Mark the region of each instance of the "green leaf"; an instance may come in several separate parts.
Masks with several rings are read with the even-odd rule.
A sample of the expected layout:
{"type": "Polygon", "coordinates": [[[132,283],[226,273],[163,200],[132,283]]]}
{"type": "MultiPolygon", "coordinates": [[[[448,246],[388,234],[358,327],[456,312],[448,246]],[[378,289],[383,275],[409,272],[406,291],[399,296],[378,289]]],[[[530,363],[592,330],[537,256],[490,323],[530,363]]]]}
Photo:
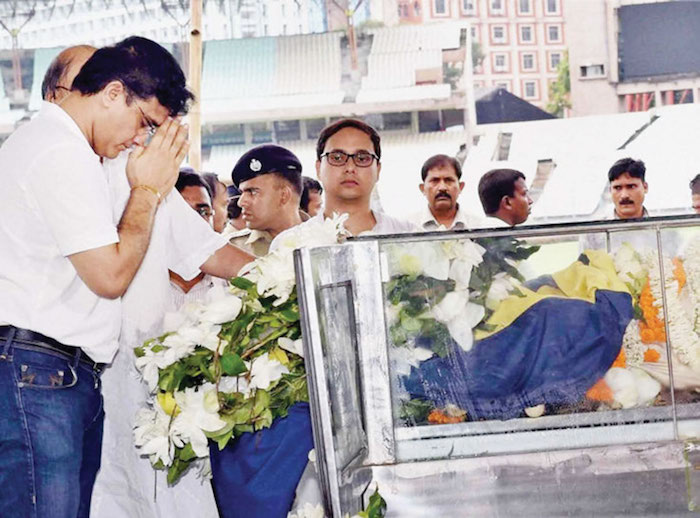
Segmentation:
{"type": "Polygon", "coordinates": [[[138,347],[134,348],[134,353],[137,358],[143,357],[145,354],[144,347],[142,346],[140,347],[138,347]]]}
{"type": "Polygon", "coordinates": [[[399,412],[399,417],[409,425],[415,426],[416,425],[427,422],[427,418],[434,405],[430,402],[419,399],[412,399],[410,400],[401,402],[401,406],[399,412]]]}
{"type": "Polygon", "coordinates": [[[300,317],[300,316],[298,312],[291,309],[287,309],[285,310],[280,312],[279,315],[284,321],[289,322],[295,322],[299,321],[300,317]]]}
{"type": "Polygon", "coordinates": [[[192,447],[191,443],[188,442],[179,452],[179,456],[181,460],[185,461],[189,461],[193,460],[197,458],[197,456],[192,447]]]}
{"type": "Polygon", "coordinates": [[[174,459],[173,464],[169,467],[167,477],[167,483],[172,486],[187,470],[192,462],[190,461],[182,460],[176,455],[174,459]]]}
{"type": "Polygon", "coordinates": [[[231,376],[237,376],[245,372],[248,370],[243,361],[239,355],[231,352],[222,355],[220,360],[222,371],[225,374],[231,376]]]}
{"type": "Polygon", "coordinates": [[[231,278],[230,283],[235,287],[246,291],[256,286],[253,282],[243,277],[236,277],[232,279],[231,278]]]}
{"type": "Polygon", "coordinates": [[[359,512],[358,515],[364,518],[382,518],[386,516],[387,506],[386,502],[380,494],[377,487],[374,493],[370,497],[368,507],[363,511],[359,512]]]}

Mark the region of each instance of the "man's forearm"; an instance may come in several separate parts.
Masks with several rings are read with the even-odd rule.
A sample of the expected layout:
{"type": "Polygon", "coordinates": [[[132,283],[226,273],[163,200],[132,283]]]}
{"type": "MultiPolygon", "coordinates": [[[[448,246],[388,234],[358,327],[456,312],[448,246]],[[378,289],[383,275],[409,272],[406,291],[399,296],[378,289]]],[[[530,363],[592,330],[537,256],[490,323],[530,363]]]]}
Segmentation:
{"type": "Polygon", "coordinates": [[[226,244],[209,257],[205,263],[201,266],[201,270],[205,273],[218,277],[227,279],[236,276],[242,267],[248,263],[253,261],[255,257],[234,245],[226,244]]]}
{"type": "Polygon", "coordinates": [[[120,240],[117,246],[121,266],[119,274],[126,283],[126,289],[135,275],[146,253],[150,241],[156,213],[160,199],[155,193],[143,188],[133,188],[125,209],[118,226],[118,232],[120,240]]]}

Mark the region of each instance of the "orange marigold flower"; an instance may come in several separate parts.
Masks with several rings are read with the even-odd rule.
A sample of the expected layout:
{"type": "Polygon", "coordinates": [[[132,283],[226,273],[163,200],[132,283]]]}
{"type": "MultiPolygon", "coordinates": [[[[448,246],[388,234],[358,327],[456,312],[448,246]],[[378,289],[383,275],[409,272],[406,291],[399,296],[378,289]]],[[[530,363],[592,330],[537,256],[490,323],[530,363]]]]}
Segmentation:
{"type": "Polygon", "coordinates": [[[673,270],[673,274],[678,283],[678,292],[680,293],[682,289],[686,283],[686,274],[683,263],[682,259],[678,257],[674,257],[672,260],[674,266],[673,270]]]}
{"type": "Polygon", "coordinates": [[[655,334],[653,330],[648,328],[642,329],[640,327],[640,337],[642,342],[647,344],[649,343],[653,343],[655,340],[655,334]]]}
{"type": "Polygon", "coordinates": [[[660,354],[657,350],[650,348],[649,348],[645,351],[644,356],[644,361],[653,363],[657,362],[660,358],[660,354]]]}
{"type": "Polygon", "coordinates": [[[621,348],[619,353],[617,357],[613,363],[611,367],[616,367],[625,368],[626,366],[626,356],[625,349],[621,348]]]}
{"type": "Polygon", "coordinates": [[[613,395],[612,391],[602,377],[586,392],[586,397],[592,400],[597,401],[611,403],[613,402],[613,395]]]}

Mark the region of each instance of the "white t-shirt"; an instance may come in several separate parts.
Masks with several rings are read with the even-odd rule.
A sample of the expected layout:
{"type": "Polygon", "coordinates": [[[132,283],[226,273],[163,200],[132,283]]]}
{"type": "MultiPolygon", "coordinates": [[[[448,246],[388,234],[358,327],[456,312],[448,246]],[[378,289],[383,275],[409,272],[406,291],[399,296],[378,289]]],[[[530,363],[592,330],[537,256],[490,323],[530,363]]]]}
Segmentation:
{"type": "MultiPolygon", "coordinates": [[[[420,232],[421,230],[412,223],[394,218],[376,210],[372,210],[376,223],[372,229],[367,231],[362,232],[357,236],[374,235],[384,235],[405,233],[420,232]]],[[[273,239],[270,245],[270,252],[276,250],[285,239],[293,232],[303,232],[307,224],[323,221],[324,215],[320,213],[304,222],[280,233],[273,239]]]]}
{"type": "MultiPolygon", "coordinates": [[[[160,335],[162,319],[167,306],[170,281],[167,270],[172,270],[188,281],[200,273],[199,267],[217,250],[228,243],[226,238],[214,231],[185,201],[177,190],[173,189],[162,201],[157,211],[148,249],[137,273],[122,299],[122,329],[120,342],[130,347],[140,346],[144,339],[160,335]]],[[[104,164],[112,196],[113,220],[118,223],[129,199],[131,190],[125,172],[129,153],[125,152],[113,160],[107,160],[104,164]]]]}
{"type": "Polygon", "coordinates": [[[120,301],[98,297],[81,279],[68,257],[76,253],[117,243],[119,238],[112,216],[109,188],[100,161],[74,120],[57,105],[42,103],[41,110],[34,119],[17,129],[0,148],[0,244],[0,322],[39,332],[64,344],[81,347],[96,362],[110,362],[117,348],[120,322],[120,301]]]}

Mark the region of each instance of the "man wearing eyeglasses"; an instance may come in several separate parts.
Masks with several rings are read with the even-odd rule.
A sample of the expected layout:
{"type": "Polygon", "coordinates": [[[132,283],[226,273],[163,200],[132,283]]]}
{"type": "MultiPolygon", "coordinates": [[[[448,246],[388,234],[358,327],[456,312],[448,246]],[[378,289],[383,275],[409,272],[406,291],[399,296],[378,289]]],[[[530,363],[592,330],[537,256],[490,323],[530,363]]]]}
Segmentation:
{"type": "Polygon", "coordinates": [[[1,516],[74,518],[88,516],[92,488],[99,465],[103,417],[100,375],[103,364],[110,362],[116,352],[120,323],[120,298],[130,284],[147,249],[154,217],[160,201],[172,188],[179,164],[187,153],[186,130],[172,118],[185,112],[191,95],[186,88],[184,75],[175,61],[163,48],[145,39],[129,50],[109,47],[96,52],[107,67],[85,66],[74,82],[75,90],[58,105],[45,103],[36,118],[20,127],[0,149],[4,185],[0,192],[0,410],[0,454],[1,516]],[[131,185],[129,202],[118,225],[114,225],[110,195],[99,157],[115,158],[123,148],[140,144],[144,136],[144,113],[162,126],[148,150],[138,147],[126,171],[131,185]]]}
{"type": "MultiPolygon", "coordinates": [[[[381,170],[381,153],[380,136],[373,127],[357,119],[341,119],[326,126],[319,135],[316,151],[317,157],[316,167],[317,175],[323,187],[325,199],[324,211],[311,219],[331,217],[335,213],[349,215],[344,227],[353,235],[374,234],[390,234],[421,231],[411,223],[396,219],[381,212],[370,209],[370,199],[381,170]]],[[[273,251],[285,237],[286,232],[279,235],[270,245],[273,251]]]]}
{"type": "MultiPolygon", "coordinates": [[[[82,68],[59,104],[44,103],[38,115],[14,134],[0,150],[5,178],[0,194],[0,348],[0,484],[0,516],[88,517],[93,484],[99,467],[104,417],[99,377],[104,364],[111,361],[117,349],[122,313],[121,299],[142,265],[159,207],[165,204],[177,176],[177,168],[187,152],[186,129],[173,118],[186,112],[191,95],[186,89],[184,75],[171,55],[160,46],[143,38],[130,38],[115,46],[97,50],[82,68]],[[117,216],[102,162],[122,154],[128,147],[134,150],[120,173],[127,186],[125,200],[117,216]],[[144,147],[149,130],[156,130],[151,143],[144,147]]],[[[230,266],[239,269],[250,257],[240,251],[240,264],[230,266]]],[[[149,311],[142,311],[138,318],[147,318],[149,311]]]]}

